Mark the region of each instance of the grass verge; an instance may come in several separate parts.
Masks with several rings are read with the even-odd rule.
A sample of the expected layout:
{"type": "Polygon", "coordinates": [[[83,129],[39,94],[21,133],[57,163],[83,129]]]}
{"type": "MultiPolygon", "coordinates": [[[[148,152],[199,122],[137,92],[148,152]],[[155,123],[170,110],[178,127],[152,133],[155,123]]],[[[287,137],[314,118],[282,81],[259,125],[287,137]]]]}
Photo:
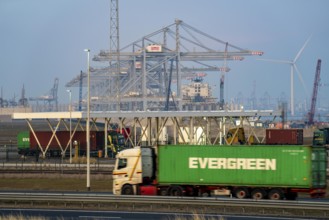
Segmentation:
{"type": "MultiPolygon", "coordinates": [[[[78,192],[87,190],[86,183],[86,175],[62,175],[58,174],[52,175],[26,175],[28,174],[18,175],[16,174],[12,175],[6,174],[8,175],[2,175],[0,179],[0,190],[20,190],[53,191],[74,191],[78,192]]],[[[91,191],[96,192],[112,192],[112,178],[108,176],[102,175],[91,175],[90,182],[91,191]]]]}

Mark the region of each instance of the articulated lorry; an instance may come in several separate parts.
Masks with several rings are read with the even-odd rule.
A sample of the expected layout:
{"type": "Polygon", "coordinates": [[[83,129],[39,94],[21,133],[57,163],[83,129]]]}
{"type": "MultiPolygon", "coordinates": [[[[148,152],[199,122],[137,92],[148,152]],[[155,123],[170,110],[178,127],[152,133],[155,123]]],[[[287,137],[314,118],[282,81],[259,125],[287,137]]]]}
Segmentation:
{"type": "Polygon", "coordinates": [[[326,192],[326,178],[327,158],[325,146],[282,145],[226,146],[172,145],[154,147],[140,147],[124,150],[117,154],[115,167],[113,173],[113,193],[117,195],[155,195],[178,196],[209,196],[220,191],[237,198],[270,199],[276,200],[283,199],[295,200],[299,192],[309,193],[311,197],[323,197],[326,192]]]}

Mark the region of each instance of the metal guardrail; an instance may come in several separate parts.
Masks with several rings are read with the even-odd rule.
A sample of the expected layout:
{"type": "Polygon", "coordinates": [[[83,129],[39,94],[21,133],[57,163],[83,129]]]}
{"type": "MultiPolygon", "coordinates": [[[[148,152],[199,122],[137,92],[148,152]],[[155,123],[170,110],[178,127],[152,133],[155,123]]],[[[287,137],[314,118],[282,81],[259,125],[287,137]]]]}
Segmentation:
{"type": "Polygon", "coordinates": [[[18,207],[49,208],[53,207],[72,208],[97,209],[135,211],[144,211],[165,212],[186,213],[221,214],[248,215],[273,216],[290,217],[295,217],[329,219],[329,202],[320,202],[318,199],[317,202],[297,201],[282,201],[260,200],[241,200],[237,199],[211,198],[165,197],[131,196],[117,196],[106,194],[84,193],[86,194],[74,193],[36,193],[32,192],[26,193],[0,192],[0,207],[18,207]]]}
{"type": "MultiPolygon", "coordinates": [[[[19,162],[0,162],[0,172],[4,174],[5,173],[11,173],[11,174],[15,173],[17,174],[21,173],[28,174],[26,173],[49,174],[57,173],[68,174],[74,174],[85,173],[86,167],[86,163],[72,163],[54,162],[50,163],[44,162],[34,163],[21,161],[19,162]]],[[[114,165],[113,163],[102,163],[98,162],[91,164],[90,168],[93,173],[102,174],[112,174],[112,172],[114,165]]]]}

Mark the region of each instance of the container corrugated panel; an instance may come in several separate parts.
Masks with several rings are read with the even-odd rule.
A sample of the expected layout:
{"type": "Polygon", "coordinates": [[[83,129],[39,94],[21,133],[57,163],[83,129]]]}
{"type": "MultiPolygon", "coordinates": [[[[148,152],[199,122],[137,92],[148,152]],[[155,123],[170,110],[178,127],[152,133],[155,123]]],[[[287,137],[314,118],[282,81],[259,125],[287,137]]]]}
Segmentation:
{"type": "Polygon", "coordinates": [[[325,132],[325,138],[324,141],[325,139],[325,144],[329,145],[329,128],[325,128],[321,129],[325,132]]]}
{"type": "Polygon", "coordinates": [[[266,144],[275,145],[273,144],[284,145],[282,144],[289,145],[302,145],[303,143],[303,129],[266,129],[266,144]]]}
{"type": "MultiPolygon", "coordinates": [[[[64,148],[68,145],[69,141],[70,133],[69,131],[56,131],[56,136],[58,140],[58,142],[55,137],[52,140],[49,146],[49,149],[58,150],[60,145],[64,148]]],[[[90,150],[94,150],[103,149],[104,145],[104,132],[102,132],[90,131],[90,150]]],[[[36,131],[35,133],[40,144],[44,149],[48,146],[49,142],[50,141],[52,136],[52,132],[50,131],[36,131]]],[[[73,136],[72,140],[74,143],[75,139],[78,142],[80,151],[81,150],[86,150],[86,132],[82,131],[76,131],[73,136]]],[[[30,134],[30,141],[31,149],[35,149],[38,145],[37,141],[31,131],[30,134]]]]}
{"type": "Polygon", "coordinates": [[[266,145],[258,146],[215,146],[170,145],[159,147],[158,160],[158,181],[162,184],[181,184],[204,185],[236,185],[285,187],[308,188],[312,185],[312,147],[308,146],[293,145],[283,146],[270,146],[266,145]]]}
{"type": "Polygon", "coordinates": [[[325,147],[313,147],[312,162],[312,184],[314,188],[322,188],[326,187],[326,182],[327,157],[327,153],[325,147]]]}

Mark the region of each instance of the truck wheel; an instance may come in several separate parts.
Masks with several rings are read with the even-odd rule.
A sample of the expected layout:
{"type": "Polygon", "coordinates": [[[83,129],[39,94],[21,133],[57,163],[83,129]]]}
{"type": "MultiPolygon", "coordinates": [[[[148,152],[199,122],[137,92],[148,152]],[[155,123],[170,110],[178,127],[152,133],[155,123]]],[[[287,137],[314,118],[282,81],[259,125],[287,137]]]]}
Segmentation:
{"type": "Polygon", "coordinates": [[[211,197],[211,195],[210,191],[205,191],[203,192],[202,192],[200,196],[203,197],[211,197]]]}
{"type": "Polygon", "coordinates": [[[283,191],[280,189],[272,189],[269,191],[268,198],[271,200],[282,200],[284,196],[284,195],[283,191]]]}
{"type": "Polygon", "coordinates": [[[249,197],[249,193],[248,188],[244,187],[240,187],[234,190],[234,196],[239,199],[244,199],[249,197]]]}
{"type": "Polygon", "coordinates": [[[132,185],[128,184],[126,185],[124,185],[121,191],[121,194],[124,195],[134,195],[134,191],[132,185]]]}
{"type": "Polygon", "coordinates": [[[168,195],[173,196],[182,196],[184,195],[184,191],[182,187],[178,186],[173,186],[169,187],[168,191],[168,195]]]}
{"type": "Polygon", "coordinates": [[[251,193],[251,197],[256,200],[264,199],[266,197],[266,193],[263,189],[259,188],[254,189],[251,193]]]}

